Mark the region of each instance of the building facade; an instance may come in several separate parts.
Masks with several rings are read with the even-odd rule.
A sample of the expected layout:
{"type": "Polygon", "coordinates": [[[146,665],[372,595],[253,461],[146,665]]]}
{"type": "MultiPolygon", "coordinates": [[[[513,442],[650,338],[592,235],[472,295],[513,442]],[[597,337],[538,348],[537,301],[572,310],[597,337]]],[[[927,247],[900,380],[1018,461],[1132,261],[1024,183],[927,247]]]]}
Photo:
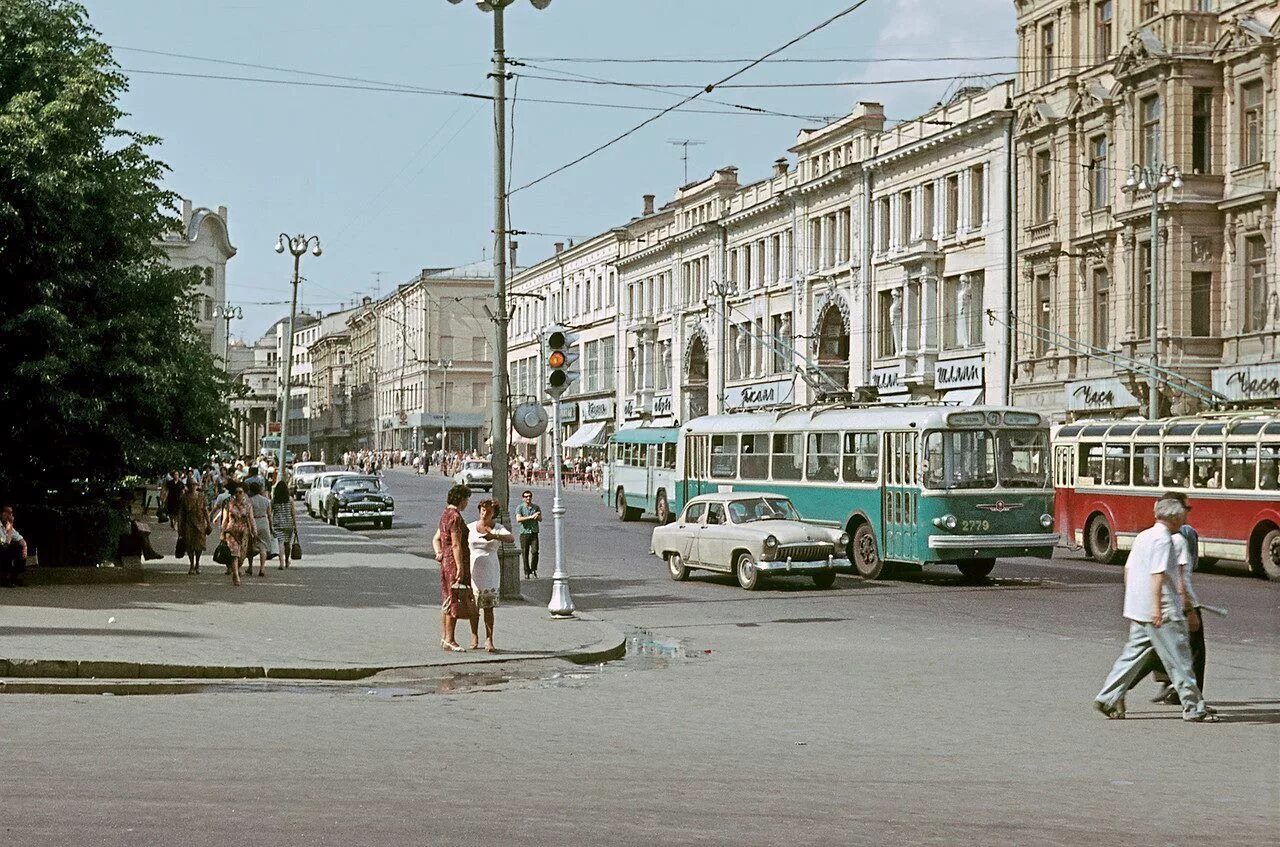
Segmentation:
{"type": "Polygon", "coordinates": [[[371,298],[365,296],[361,305],[352,311],[346,322],[351,364],[349,373],[351,416],[354,433],[354,443],[350,446],[356,450],[372,449],[376,443],[375,437],[377,422],[375,398],[377,391],[377,313],[371,298]]]}
{"type": "MultiPolygon", "coordinates": [[[[241,344],[232,346],[233,352],[238,346],[249,353],[243,365],[235,364],[241,361],[239,355],[232,355],[233,368],[232,375],[238,384],[231,400],[231,406],[236,436],[236,450],[239,455],[258,455],[263,437],[279,433],[280,428],[279,383],[278,367],[277,326],[272,326],[251,348],[241,344]]],[[[286,318],[277,323],[288,323],[286,318]]]]}
{"type": "Polygon", "coordinates": [[[1133,363],[1148,361],[1154,329],[1159,364],[1194,382],[1187,390],[1156,389],[1162,414],[1194,412],[1207,397],[1202,385],[1233,401],[1274,403],[1280,399],[1280,361],[1275,350],[1280,318],[1275,261],[1277,231],[1277,48],[1279,8],[1267,0],[1019,0],[1017,4],[1020,69],[1017,97],[1017,292],[1013,397],[1020,405],[1072,415],[1133,413],[1148,406],[1148,379],[1133,363]],[[1157,191],[1125,189],[1132,166],[1177,166],[1183,182],[1157,191]],[[1155,291],[1150,282],[1153,239],[1157,265],[1155,291]],[[1153,329],[1149,315],[1153,295],[1158,315],[1153,329]],[[1151,226],[1152,202],[1157,203],[1157,225],[1151,226]]]}
{"type": "Polygon", "coordinates": [[[309,351],[311,362],[311,379],[309,389],[310,431],[310,451],[322,461],[336,462],[343,452],[351,450],[355,447],[357,437],[352,396],[352,370],[350,336],[348,331],[349,313],[343,313],[341,325],[336,321],[311,344],[309,351]]]}
{"type": "Polygon", "coordinates": [[[238,252],[229,239],[227,207],[221,206],[215,211],[203,207],[194,208],[191,200],[183,198],[180,206],[179,231],[166,234],[159,244],[171,266],[180,269],[195,267],[200,270],[200,281],[191,296],[190,308],[195,319],[197,330],[212,354],[220,361],[227,355],[227,323],[214,315],[215,308],[226,303],[226,263],[238,252]]]}

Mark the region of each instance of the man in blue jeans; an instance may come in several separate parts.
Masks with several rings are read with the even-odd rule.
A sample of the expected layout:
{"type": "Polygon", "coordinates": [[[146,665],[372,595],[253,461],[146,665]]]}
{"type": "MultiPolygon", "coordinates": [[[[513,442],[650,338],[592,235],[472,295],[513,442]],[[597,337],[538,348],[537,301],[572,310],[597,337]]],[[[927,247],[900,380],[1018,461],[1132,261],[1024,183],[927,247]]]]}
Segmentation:
{"type": "Polygon", "coordinates": [[[533,496],[531,490],[524,490],[521,496],[521,502],[516,511],[516,518],[519,528],[519,539],[523,571],[525,578],[534,578],[538,576],[539,553],[539,525],[542,520],[542,510],[533,501],[533,496]]]}

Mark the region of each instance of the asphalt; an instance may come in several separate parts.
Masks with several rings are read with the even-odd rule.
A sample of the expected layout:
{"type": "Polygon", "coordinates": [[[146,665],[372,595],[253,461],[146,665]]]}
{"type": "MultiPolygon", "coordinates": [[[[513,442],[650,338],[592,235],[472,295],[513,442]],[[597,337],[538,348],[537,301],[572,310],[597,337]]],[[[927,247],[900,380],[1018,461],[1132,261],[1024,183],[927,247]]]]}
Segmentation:
{"type": "MultiPolygon", "coordinates": [[[[187,576],[187,562],[170,556],[149,562],[126,583],[91,572],[75,583],[53,569],[33,571],[29,586],[0,593],[0,678],[103,680],[243,679],[264,678],[331,680],[360,679],[386,670],[560,659],[583,663],[615,658],[624,652],[625,634],[617,628],[589,615],[554,620],[541,602],[508,602],[496,610],[495,641],[499,651],[446,652],[440,647],[439,570],[434,561],[382,545],[359,532],[331,527],[302,517],[301,538],[305,558],[282,571],[269,561],[265,577],[243,577],[244,585],[234,588],[224,568],[205,555],[199,575],[187,576]]],[[[175,536],[167,526],[153,527],[153,545],[161,552],[173,551],[175,536]]],[[[469,632],[466,623],[459,625],[458,640],[466,647],[469,632]]],[[[120,569],[101,569],[112,577],[121,577],[120,569]]]]}

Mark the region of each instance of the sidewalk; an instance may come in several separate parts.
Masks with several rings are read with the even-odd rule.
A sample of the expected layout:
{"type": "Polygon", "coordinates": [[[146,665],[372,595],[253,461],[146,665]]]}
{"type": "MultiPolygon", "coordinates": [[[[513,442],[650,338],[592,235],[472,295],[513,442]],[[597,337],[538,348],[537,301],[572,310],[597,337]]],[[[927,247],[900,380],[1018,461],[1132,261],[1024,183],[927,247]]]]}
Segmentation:
{"type": "MultiPolygon", "coordinates": [[[[187,563],[172,557],[146,562],[142,581],[126,584],[46,584],[38,575],[28,587],[0,592],[0,677],[161,678],[238,678],[357,679],[386,669],[554,658],[585,662],[620,656],[626,638],[620,630],[592,618],[553,620],[543,606],[525,602],[507,603],[496,610],[496,655],[482,650],[448,653],[440,647],[439,572],[436,563],[380,545],[361,534],[305,520],[301,530],[304,559],[283,572],[271,560],[265,577],[244,577],[244,586],[233,587],[222,566],[212,562],[212,541],[197,576],[187,576],[187,563]]],[[[167,526],[153,527],[153,544],[161,553],[172,553],[175,537],[167,526]]],[[[458,628],[458,641],[466,646],[470,629],[464,621],[458,628]]]]}

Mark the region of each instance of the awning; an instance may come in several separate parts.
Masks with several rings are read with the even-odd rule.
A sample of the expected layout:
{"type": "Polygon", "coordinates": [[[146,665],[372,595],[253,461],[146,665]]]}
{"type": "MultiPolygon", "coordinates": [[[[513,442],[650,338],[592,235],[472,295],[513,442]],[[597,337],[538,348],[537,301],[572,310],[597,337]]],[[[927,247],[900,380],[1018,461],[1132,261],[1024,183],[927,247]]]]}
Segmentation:
{"type": "Polygon", "coordinates": [[[641,428],[644,422],[643,419],[635,419],[633,420],[628,420],[623,422],[619,428],[619,431],[635,429],[641,428]]]}
{"type": "Polygon", "coordinates": [[[564,440],[562,447],[566,449],[573,449],[585,447],[595,444],[600,440],[607,422],[600,421],[585,424],[578,428],[574,433],[564,440]]]}
{"type": "Polygon", "coordinates": [[[944,393],[941,399],[943,403],[954,405],[969,406],[981,403],[982,401],[985,389],[981,386],[976,388],[956,389],[944,393]]]}

